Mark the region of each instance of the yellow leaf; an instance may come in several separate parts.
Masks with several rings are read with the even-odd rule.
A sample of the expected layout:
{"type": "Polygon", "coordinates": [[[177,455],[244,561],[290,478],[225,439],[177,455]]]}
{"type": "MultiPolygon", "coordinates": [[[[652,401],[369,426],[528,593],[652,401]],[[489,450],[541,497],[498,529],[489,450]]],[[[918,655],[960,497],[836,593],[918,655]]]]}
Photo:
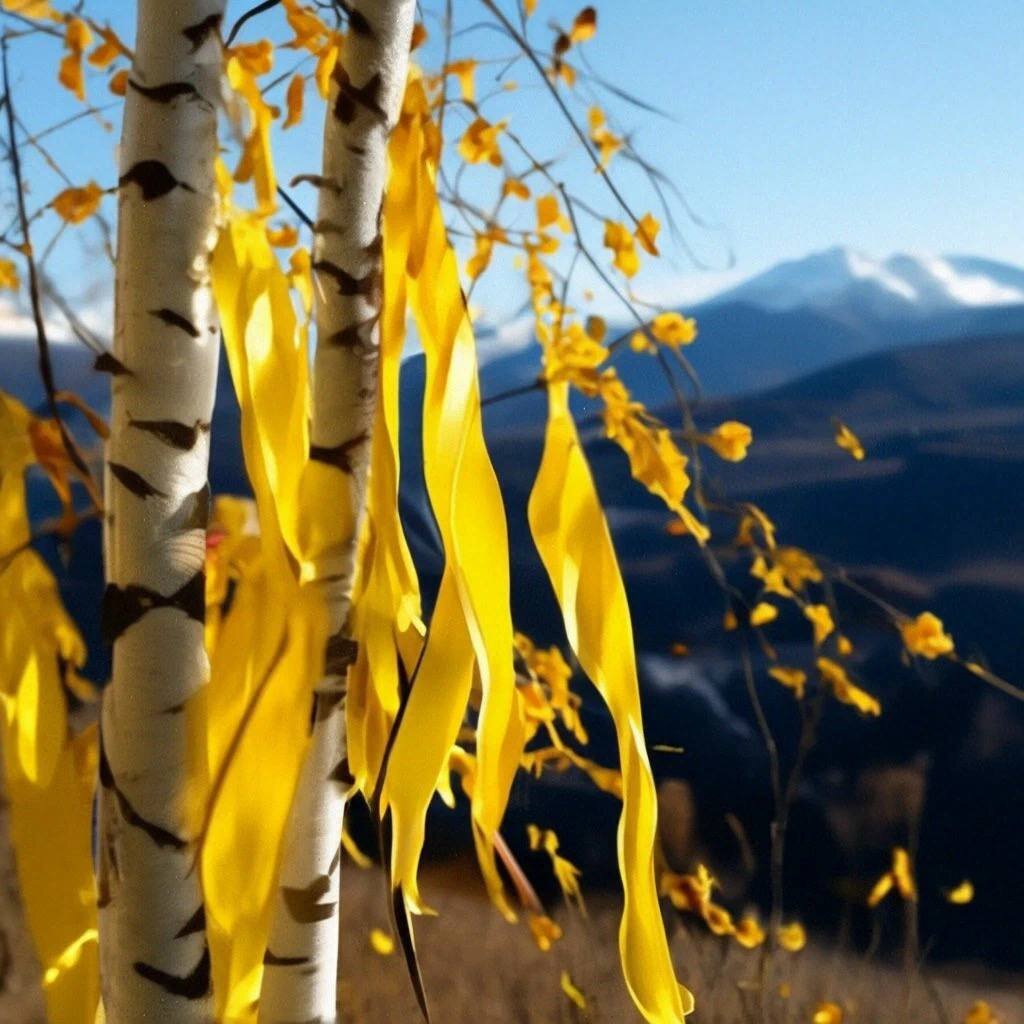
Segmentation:
{"type": "Polygon", "coordinates": [[[679,312],[665,312],[655,317],[651,324],[651,332],[657,340],[673,348],[691,344],[697,338],[697,327],[695,319],[683,317],[679,312]]]}
{"type": "Polygon", "coordinates": [[[856,460],[861,462],[865,457],[865,451],[860,441],[850,428],[834,417],[833,424],[835,432],[834,439],[837,446],[846,451],[856,460]]]}
{"type": "Polygon", "coordinates": [[[983,1000],[980,1000],[975,1002],[968,1011],[963,1019],[963,1024],[1001,1024],[1001,1018],[998,1017],[987,1002],[983,1000]]]}
{"type": "Polygon", "coordinates": [[[5,258],[0,258],[0,289],[17,290],[20,286],[20,278],[16,264],[12,260],[5,258]]]}
{"type": "Polygon", "coordinates": [[[519,199],[526,200],[530,198],[531,192],[528,186],[518,178],[507,178],[504,183],[502,192],[503,196],[513,196],[519,199]]]}
{"type": "Polygon", "coordinates": [[[48,0],[3,0],[3,9],[26,17],[40,20],[47,19],[59,22],[63,20],[63,16],[53,8],[48,0]]]}
{"type": "Polygon", "coordinates": [[[826,604],[810,604],[803,607],[803,614],[812,624],[814,632],[814,640],[815,646],[820,646],[835,629],[834,623],[830,610],[826,604]]]}
{"type": "Polygon", "coordinates": [[[622,223],[606,220],[603,244],[613,252],[613,265],[618,269],[628,278],[634,276],[639,269],[639,257],[637,253],[634,238],[628,229],[622,223]]]}
{"type": "Polygon", "coordinates": [[[615,726],[622,774],[623,813],[620,819],[618,849],[626,903],[620,930],[620,954],[629,993],[647,1021],[660,1023],[679,1022],[693,1009],[692,995],[675,980],[654,883],[654,847],[656,831],[656,794],[644,743],[632,630],[624,588],[607,526],[568,406],[568,385],[549,385],[549,417],[541,466],[529,500],[528,517],[534,540],[562,610],[567,636],[583,669],[609,707],[615,726]]]}
{"type": "Polygon", "coordinates": [[[912,654],[932,660],[951,654],[954,650],[953,638],[945,632],[942,621],[931,612],[923,612],[914,619],[901,623],[899,628],[906,649],[912,654]]]}
{"type": "Polygon", "coordinates": [[[785,951],[796,953],[805,947],[807,939],[804,927],[798,921],[783,925],[778,928],[777,935],[779,944],[785,951]]]}
{"type": "Polygon", "coordinates": [[[747,949],[755,949],[764,942],[766,936],[764,931],[755,917],[746,914],[736,923],[733,935],[738,944],[747,949]]]}
{"type": "Polygon", "coordinates": [[[843,703],[851,705],[862,714],[875,717],[881,715],[881,706],[877,699],[855,685],[851,680],[843,667],[829,658],[819,657],[816,661],[816,667],[823,680],[830,686],[836,699],[843,703]]]}
{"type": "Polygon", "coordinates": [[[589,6],[582,9],[576,16],[569,33],[569,37],[573,45],[590,39],[596,34],[597,26],[597,13],[595,7],[589,6]]]}
{"type": "Polygon", "coordinates": [[[278,228],[267,228],[267,238],[271,245],[278,248],[291,248],[298,244],[298,230],[293,224],[285,224],[278,228]]]}
{"type": "Polygon", "coordinates": [[[710,434],[701,436],[700,440],[714,451],[718,456],[727,461],[736,462],[742,461],[747,456],[747,451],[753,440],[752,430],[746,425],[736,421],[726,421],[721,424],[710,434]]]}
{"type": "Polygon", "coordinates": [[[803,699],[807,675],[802,669],[780,666],[774,666],[768,669],[768,673],[772,678],[793,691],[797,699],[803,699]]]}
{"type": "Polygon", "coordinates": [[[463,100],[469,103],[474,103],[476,99],[475,76],[478,65],[477,60],[467,59],[449,63],[444,70],[445,75],[454,75],[458,80],[463,100]]]}
{"type": "Polygon", "coordinates": [[[578,987],[574,984],[568,970],[562,970],[560,977],[560,986],[562,991],[572,1003],[582,1010],[586,1010],[588,1005],[585,996],[578,987]]]}
{"type": "Polygon", "coordinates": [[[103,41],[89,56],[88,60],[91,65],[100,69],[106,68],[119,57],[131,58],[131,54],[114,31],[108,27],[101,27],[100,31],[103,41]]]}
{"type": "Polygon", "coordinates": [[[952,889],[945,891],[944,895],[948,902],[955,905],[965,905],[970,903],[974,900],[975,891],[972,882],[968,880],[964,880],[958,885],[952,889]]]}
{"type": "Polygon", "coordinates": [[[104,192],[96,182],[90,181],[87,185],[80,187],[71,187],[64,190],[55,197],[50,204],[54,210],[62,219],[71,224],[78,224],[94,214],[100,206],[104,192]]]}
{"type": "Polygon", "coordinates": [[[124,96],[127,90],[128,72],[126,69],[120,69],[109,79],[108,88],[113,95],[124,96]]]}
{"type": "Polygon", "coordinates": [[[775,620],[779,616],[778,608],[770,603],[766,602],[759,602],[752,610],[750,614],[750,623],[754,626],[760,626],[765,625],[775,620]]]}
{"type": "Polygon", "coordinates": [[[394,939],[386,932],[379,928],[373,928],[370,933],[369,940],[372,950],[382,956],[389,956],[394,952],[395,946],[394,939]]]}
{"type": "Polygon", "coordinates": [[[812,1018],[813,1024],[843,1024],[844,1018],[844,1014],[842,1008],[837,1004],[833,1002],[821,1002],[817,1006],[812,1018]]]}
{"type": "Polygon", "coordinates": [[[642,216],[637,226],[636,239],[645,250],[652,256],[658,256],[659,252],[656,242],[660,229],[660,222],[649,212],[642,216]]]}
{"type": "Polygon", "coordinates": [[[457,150],[467,163],[476,164],[487,162],[495,166],[501,166],[502,158],[498,140],[505,127],[505,122],[493,124],[478,116],[470,125],[460,140],[457,150]]]}
{"type": "Polygon", "coordinates": [[[286,95],[287,116],[282,125],[283,129],[287,129],[301,122],[303,113],[305,78],[302,74],[296,73],[289,83],[286,95]]]}

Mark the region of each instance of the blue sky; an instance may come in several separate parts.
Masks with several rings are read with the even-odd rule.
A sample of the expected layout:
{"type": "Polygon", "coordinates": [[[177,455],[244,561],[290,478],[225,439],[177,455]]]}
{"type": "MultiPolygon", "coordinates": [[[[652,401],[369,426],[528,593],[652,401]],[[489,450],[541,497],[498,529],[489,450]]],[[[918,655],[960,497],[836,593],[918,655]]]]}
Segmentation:
{"type": "MultiPolygon", "coordinates": [[[[709,269],[699,270],[678,246],[667,246],[666,259],[637,283],[639,292],[659,301],[684,301],[779,261],[841,243],[880,257],[898,250],[978,254],[1024,264],[1024,164],[1019,105],[1024,88],[1019,42],[1024,36],[1024,5],[1010,0],[958,3],[941,0],[783,2],[650,0],[600,2],[598,36],[586,45],[589,62],[600,74],[672,113],[663,120],[611,100],[607,106],[617,128],[632,131],[639,150],[677,183],[696,213],[715,229],[682,224],[687,242],[709,269]]],[[[36,129],[75,111],[77,102],[53,82],[59,44],[15,43],[12,60],[19,114],[36,129]]],[[[509,73],[522,87],[497,101],[492,116],[507,116],[539,152],[567,153],[566,129],[524,64],[509,73]]],[[[76,183],[90,179],[112,183],[117,127],[103,134],[91,120],[46,140],[76,183]]],[[[84,237],[62,242],[53,271],[81,302],[101,292],[95,242],[84,237]]],[[[312,122],[282,138],[282,177],[315,168],[317,124],[312,122]]],[[[511,267],[499,265],[479,293],[479,301],[495,320],[513,311],[511,267]]],[[[531,27],[536,43],[550,43],[549,20],[568,24],[580,3],[540,0],[531,27]]],[[[559,171],[586,198],[605,201],[596,178],[571,155],[559,171]]],[[[128,0],[92,0],[87,9],[131,37],[128,0]]],[[[462,53],[499,55],[510,51],[491,31],[478,31],[458,41],[462,53]]],[[[477,0],[455,0],[456,18],[465,25],[478,21],[484,10],[477,0]]],[[[467,186],[473,195],[487,196],[501,178],[486,168],[467,186]]],[[[641,208],[654,203],[641,181],[624,170],[623,181],[641,208]]],[[[250,25],[250,39],[281,23],[275,12],[250,25]]],[[[62,186],[39,168],[36,191],[45,197],[62,186]]],[[[95,78],[89,92],[98,102],[108,99],[102,80],[95,78]]],[[[437,60],[440,32],[434,29],[425,57],[437,60]]],[[[466,112],[457,110],[450,124],[465,123],[466,112]]],[[[231,3],[233,16],[249,5],[231,3]]]]}

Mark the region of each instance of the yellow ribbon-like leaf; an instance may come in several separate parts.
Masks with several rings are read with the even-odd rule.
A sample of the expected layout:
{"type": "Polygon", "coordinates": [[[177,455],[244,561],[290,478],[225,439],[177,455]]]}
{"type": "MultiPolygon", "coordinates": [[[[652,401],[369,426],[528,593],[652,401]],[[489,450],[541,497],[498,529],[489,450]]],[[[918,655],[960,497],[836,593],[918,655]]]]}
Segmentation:
{"type": "Polygon", "coordinates": [[[623,808],[618,831],[618,852],[625,899],[618,943],[628,990],[644,1018],[652,1024],[679,1022],[693,1009],[693,997],[675,978],[660,914],[655,878],[656,798],[654,783],[644,744],[632,629],[625,591],[607,525],[568,405],[568,384],[549,386],[549,416],[542,463],[529,500],[528,513],[532,534],[562,610],[568,640],[582,667],[606,703],[614,721],[621,763],[623,808]]]}

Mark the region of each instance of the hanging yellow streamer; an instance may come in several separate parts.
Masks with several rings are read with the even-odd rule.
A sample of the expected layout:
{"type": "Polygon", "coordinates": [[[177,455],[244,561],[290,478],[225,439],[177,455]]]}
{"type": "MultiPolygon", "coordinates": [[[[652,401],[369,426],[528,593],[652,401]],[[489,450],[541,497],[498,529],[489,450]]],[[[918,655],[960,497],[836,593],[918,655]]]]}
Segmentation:
{"type": "MultiPolygon", "coordinates": [[[[505,917],[515,920],[494,861],[494,836],[502,818],[522,747],[524,728],[512,666],[513,636],[509,604],[509,565],[506,521],[500,491],[483,439],[474,339],[434,183],[429,114],[421,83],[414,78],[410,83],[400,123],[391,140],[391,185],[385,212],[385,266],[390,261],[406,268],[408,294],[427,362],[423,441],[425,483],[442,539],[445,566],[425,652],[391,756],[383,798],[393,817],[392,880],[413,910],[423,910],[415,879],[428,807],[449,760],[476,679],[481,693],[477,732],[478,780],[471,803],[478,855],[490,895],[505,917]]],[[[384,327],[388,330],[399,313],[389,313],[396,296],[387,294],[384,327]]]]}
{"type": "Polygon", "coordinates": [[[54,577],[42,559],[30,549],[24,473],[35,458],[28,430],[33,416],[14,398],[0,394],[0,606],[3,610],[4,639],[0,647],[0,704],[5,782],[10,809],[10,832],[28,924],[44,976],[44,994],[49,1020],[73,1024],[93,1024],[99,997],[96,897],[91,856],[92,805],[96,776],[96,727],[70,738],[58,658],[71,667],[82,667],[86,652],[81,636],[64,609],[54,577]]]}
{"type": "Polygon", "coordinates": [[[623,583],[605,517],[569,410],[567,383],[549,386],[549,416],[542,463],[529,500],[528,515],[532,534],[562,611],[568,640],[582,667],[606,703],[614,721],[621,764],[623,808],[618,831],[618,852],[625,902],[618,938],[627,989],[646,1020],[654,1024],[680,1022],[693,1008],[693,997],[675,978],[658,903],[653,854],[656,835],[656,793],[644,742],[631,622],[623,583]]]}
{"type": "Polygon", "coordinates": [[[330,516],[314,516],[315,510],[342,507],[326,476],[307,474],[309,389],[305,331],[297,325],[286,276],[277,264],[260,220],[238,217],[225,228],[213,258],[214,286],[228,357],[242,415],[243,452],[258,511],[258,525],[245,523],[238,506],[222,501],[215,508],[215,524],[225,533],[209,558],[211,610],[215,616],[205,727],[213,789],[200,853],[218,1021],[254,1022],[282,836],[308,741],[308,721],[312,689],[320,673],[328,626],[322,599],[314,584],[316,555],[330,539],[330,516]],[[229,557],[237,586],[229,613],[221,619],[216,603],[229,557]],[[258,545],[244,545],[245,533],[260,536],[258,545]]]}

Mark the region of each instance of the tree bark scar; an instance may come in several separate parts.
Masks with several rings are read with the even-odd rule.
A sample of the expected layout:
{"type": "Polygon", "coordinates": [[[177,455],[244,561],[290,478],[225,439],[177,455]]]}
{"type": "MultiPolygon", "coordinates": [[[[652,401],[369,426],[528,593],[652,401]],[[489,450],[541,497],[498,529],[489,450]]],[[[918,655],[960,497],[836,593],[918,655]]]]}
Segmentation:
{"type": "Polygon", "coordinates": [[[211,35],[219,35],[222,18],[222,14],[211,14],[200,22],[182,29],[182,33],[189,41],[194,54],[211,35]]]}
{"type": "Polygon", "coordinates": [[[181,851],[187,848],[187,843],[173,833],[142,817],[117,785],[103,747],[101,743],[99,754],[99,780],[102,787],[114,795],[125,823],[144,832],[157,846],[181,851]]]}
{"type": "Polygon", "coordinates": [[[174,936],[175,939],[185,938],[189,935],[203,933],[206,927],[205,907],[201,904],[190,918],[174,936]]]}
{"type": "Polygon", "coordinates": [[[337,0],[339,6],[345,13],[348,18],[350,31],[355,35],[361,36],[373,39],[374,35],[371,25],[364,15],[346,0],[337,0]]]}
{"type": "Polygon", "coordinates": [[[187,82],[170,82],[152,86],[146,86],[129,78],[128,85],[145,98],[157,103],[168,104],[182,95],[203,103],[207,102],[193,85],[187,82]]]}
{"type": "Polygon", "coordinates": [[[137,420],[129,417],[129,426],[150,433],[166,444],[179,450],[188,451],[195,447],[201,435],[210,431],[210,423],[198,419],[191,425],[170,420],[137,420]]]}
{"type": "Polygon", "coordinates": [[[209,947],[204,946],[203,954],[193,971],[182,977],[171,974],[145,963],[138,961],[133,964],[134,969],[139,976],[159,986],[171,995],[190,1000],[205,998],[211,991],[211,967],[209,947]]]}
{"type": "Polygon", "coordinates": [[[182,524],[182,530],[201,529],[205,530],[209,522],[211,502],[211,489],[208,480],[202,488],[188,496],[186,500],[191,505],[190,510],[182,524]]]}
{"type": "Polygon", "coordinates": [[[325,339],[324,344],[330,347],[372,350],[374,345],[371,339],[364,337],[362,332],[367,329],[372,330],[379,320],[380,314],[378,312],[363,320],[340,329],[325,339]]]}
{"type": "Polygon", "coordinates": [[[308,173],[303,173],[293,177],[290,184],[293,187],[299,184],[308,183],[319,189],[328,189],[336,194],[340,194],[341,188],[338,183],[327,177],[318,174],[308,173]]]}
{"type": "Polygon", "coordinates": [[[381,271],[379,266],[373,268],[362,278],[355,277],[336,264],[328,260],[317,260],[312,263],[312,269],[329,277],[337,282],[339,295],[346,297],[362,296],[375,305],[379,305],[379,300],[381,289],[381,271]]]}
{"type": "Polygon", "coordinates": [[[108,461],[108,467],[115,478],[126,488],[140,498],[145,499],[152,496],[161,497],[167,497],[167,494],[152,486],[137,472],[122,464],[108,461]]]}
{"type": "Polygon", "coordinates": [[[181,314],[173,310],[166,308],[149,310],[150,314],[156,317],[168,325],[179,328],[187,333],[194,339],[200,337],[200,332],[188,318],[181,314]]]}
{"type": "Polygon", "coordinates": [[[336,709],[343,705],[346,695],[345,689],[334,688],[319,691],[314,694],[313,711],[313,720],[314,724],[329,718],[336,709]]]}
{"type": "Polygon", "coordinates": [[[310,460],[319,461],[337,468],[348,475],[354,471],[350,459],[350,454],[353,450],[366,442],[369,436],[367,432],[363,431],[355,437],[336,446],[330,447],[315,445],[311,445],[309,454],[310,460]]]}
{"type": "Polygon", "coordinates": [[[286,956],[277,956],[267,947],[263,960],[264,965],[271,966],[302,966],[307,964],[311,961],[309,957],[301,956],[292,957],[286,956]]]}
{"type": "Polygon", "coordinates": [[[326,648],[325,657],[324,675],[331,676],[345,676],[349,667],[356,662],[358,654],[358,643],[348,636],[340,632],[329,638],[326,648]]]}
{"type": "Polygon", "coordinates": [[[108,373],[113,376],[128,375],[132,372],[109,352],[102,352],[96,358],[93,365],[93,369],[98,372],[108,373]]]}
{"type": "Polygon", "coordinates": [[[366,110],[376,119],[386,125],[388,121],[387,115],[380,105],[383,83],[380,73],[376,73],[361,87],[355,86],[339,59],[331,76],[338,85],[338,92],[333,109],[334,117],[341,123],[347,125],[354,121],[360,107],[366,110]]]}
{"type": "Polygon", "coordinates": [[[325,903],[320,902],[321,898],[329,892],[331,887],[331,879],[329,875],[320,875],[304,888],[281,887],[282,898],[290,916],[298,923],[309,924],[329,919],[333,915],[336,904],[333,900],[325,903]]]}
{"type": "Polygon", "coordinates": [[[108,584],[104,592],[101,615],[101,636],[106,643],[112,644],[129,628],[153,608],[170,608],[182,611],[189,617],[200,623],[205,622],[205,575],[201,570],[173,594],[166,596],[144,586],[132,585],[122,588],[114,584],[108,584]]]}
{"type": "Polygon", "coordinates": [[[379,231],[375,237],[363,250],[364,255],[370,258],[378,259],[382,256],[383,248],[383,236],[379,231]]]}
{"type": "Polygon", "coordinates": [[[133,165],[119,180],[119,187],[137,183],[141,190],[143,200],[148,202],[166,195],[176,187],[180,187],[186,191],[194,193],[194,189],[186,183],[175,178],[166,165],[159,160],[142,160],[133,165]]]}
{"type": "Polygon", "coordinates": [[[339,783],[348,788],[352,787],[355,783],[355,779],[351,772],[348,757],[342,759],[328,776],[328,781],[339,783]]]}

